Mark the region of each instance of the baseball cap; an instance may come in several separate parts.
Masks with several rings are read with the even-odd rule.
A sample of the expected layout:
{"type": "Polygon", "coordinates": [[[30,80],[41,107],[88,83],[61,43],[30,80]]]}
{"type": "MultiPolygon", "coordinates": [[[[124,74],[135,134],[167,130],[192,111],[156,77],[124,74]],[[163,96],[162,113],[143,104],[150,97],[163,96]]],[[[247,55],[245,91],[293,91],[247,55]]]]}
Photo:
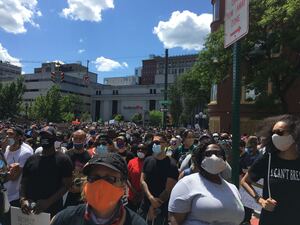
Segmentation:
{"type": "Polygon", "coordinates": [[[40,134],[45,133],[47,133],[51,135],[52,136],[56,136],[56,132],[55,128],[50,126],[47,126],[45,127],[40,130],[40,134]]]}
{"type": "Polygon", "coordinates": [[[101,153],[96,155],[87,162],[83,169],[83,174],[88,176],[92,167],[95,165],[102,165],[112,169],[116,171],[121,173],[122,177],[125,179],[127,179],[128,175],[128,171],[127,166],[125,161],[119,154],[111,152],[106,152],[108,153],[101,153]]]}

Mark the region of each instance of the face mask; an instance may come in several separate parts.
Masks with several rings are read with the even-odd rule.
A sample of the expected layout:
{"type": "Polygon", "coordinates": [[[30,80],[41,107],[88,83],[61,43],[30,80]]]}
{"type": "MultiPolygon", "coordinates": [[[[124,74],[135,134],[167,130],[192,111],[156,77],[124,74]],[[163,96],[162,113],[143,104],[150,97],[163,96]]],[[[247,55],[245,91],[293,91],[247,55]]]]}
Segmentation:
{"type": "Polygon", "coordinates": [[[97,146],[96,150],[97,154],[104,153],[106,153],[108,150],[106,145],[101,145],[97,146]]]}
{"type": "Polygon", "coordinates": [[[112,208],[114,208],[124,194],[124,189],[121,187],[117,187],[111,184],[104,180],[98,180],[90,184],[88,181],[84,187],[84,192],[86,199],[87,203],[98,212],[105,213],[109,212],[112,208]]]}
{"type": "Polygon", "coordinates": [[[80,150],[84,148],[84,143],[73,143],[74,148],[78,150],[80,150]]]}
{"type": "Polygon", "coordinates": [[[42,138],[41,136],[40,143],[42,147],[47,149],[53,147],[54,142],[50,139],[46,138],[42,138]]]}
{"type": "Polygon", "coordinates": [[[55,141],[54,145],[55,149],[59,149],[61,146],[62,142],[58,141],[55,141]]]}
{"type": "Polygon", "coordinates": [[[119,150],[124,148],[125,146],[125,144],[124,143],[120,143],[114,142],[114,144],[115,148],[119,150]]]}
{"type": "Polygon", "coordinates": [[[141,152],[137,152],[137,154],[138,158],[142,159],[145,158],[145,153],[141,152]]]}
{"type": "Polygon", "coordinates": [[[153,144],[152,150],[154,155],[159,155],[161,152],[161,145],[153,144]]]}
{"type": "Polygon", "coordinates": [[[201,165],[202,168],[206,171],[211,174],[218,174],[225,170],[226,166],[226,162],[221,158],[220,158],[213,154],[211,157],[205,157],[202,162],[201,165]]]}
{"type": "Polygon", "coordinates": [[[8,145],[11,146],[15,144],[15,142],[14,138],[8,138],[8,145]]]}
{"type": "Polygon", "coordinates": [[[272,137],[272,141],[274,145],[277,149],[281,151],[285,151],[289,149],[291,145],[295,143],[295,142],[292,136],[290,135],[284,136],[280,136],[277,134],[273,134],[272,137]]]}

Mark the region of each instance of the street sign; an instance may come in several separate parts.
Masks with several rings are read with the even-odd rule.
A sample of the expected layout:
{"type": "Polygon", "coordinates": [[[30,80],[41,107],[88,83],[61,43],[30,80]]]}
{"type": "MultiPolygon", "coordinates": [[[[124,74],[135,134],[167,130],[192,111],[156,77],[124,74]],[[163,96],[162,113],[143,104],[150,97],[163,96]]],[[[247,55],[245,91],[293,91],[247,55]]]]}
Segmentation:
{"type": "Polygon", "coordinates": [[[160,111],[163,112],[168,112],[168,108],[161,108],[160,111]]]}
{"type": "Polygon", "coordinates": [[[243,37],[248,33],[249,27],[249,0],[226,0],[225,3],[226,3],[225,8],[225,39],[224,44],[225,48],[229,47],[232,44],[243,37]]]}
{"type": "Polygon", "coordinates": [[[160,104],[167,104],[165,105],[171,104],[171,101],[170,100],[164,101],[166,100],[159,101],[160,104]]]}

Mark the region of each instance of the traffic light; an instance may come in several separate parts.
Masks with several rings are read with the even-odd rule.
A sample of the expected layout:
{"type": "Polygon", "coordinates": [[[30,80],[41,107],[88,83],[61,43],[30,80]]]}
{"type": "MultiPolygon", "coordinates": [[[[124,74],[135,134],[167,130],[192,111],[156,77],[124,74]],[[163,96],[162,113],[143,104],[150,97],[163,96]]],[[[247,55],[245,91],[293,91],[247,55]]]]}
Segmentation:
{"type": "Polygon", "coordinates": [[[64,80],[64,72],[61,72],[61,82],[65,81],[64,80]]]}
{"type": "Polygon", "coordinates": [[[51,80],[54,82],[56,82],[56,73],[55,72],[51,72],[51,80]]]}

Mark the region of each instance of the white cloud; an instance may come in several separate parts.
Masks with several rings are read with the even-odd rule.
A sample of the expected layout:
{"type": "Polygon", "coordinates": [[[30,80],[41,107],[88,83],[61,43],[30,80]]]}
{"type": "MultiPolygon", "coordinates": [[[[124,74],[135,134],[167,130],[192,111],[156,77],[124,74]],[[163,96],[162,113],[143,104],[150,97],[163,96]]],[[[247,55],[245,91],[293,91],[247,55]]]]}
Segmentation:
{"type": "Polygon", "coordinates": [[[106,58],[102,56],[100,57],[99,57],[92,63],[95,63],[95,68],[96,66],[97,71],[102,72],[107,72],[111,71],[115,69],[123,68],[127,68],[128,66],[129,65],[125,62],[122,62],[122,63],[109,59],[106,58]]]}
{"type": "Polygon", "coordinates": [[[20,62],[20,60],[16,58],[11,56],[8,52],[7,49],[4,48],[0,42],[0,60],[4,62],[9,62],[14,65],[21,67],[23,65],[20,62]]]}
{"type": "Polygon", "coordinates": [[[83,43],[84,40],[81,38],[79,40],[80,43],[83,43]]]}
{"type": "Polygon", "coordinates": [[[78,52],[80,54],[84,53],[85,51],[85,49],[79,49],[78,52]]]}
{"type": "Polygon", "coordinates": [[[66,18],[68,18],[74,20],[76,20],[98,22],[102,20],[102,15],[101,17],[102,10],[110,9],[114,8],[114,0],[68,0],[68,8],[64,8],[61,14],[66,18]]]}
{"type": "Polygon", "coordinates": [[[25,23],[28,23],[35,27],[39,27],[39,25],[35,23],[33,19],[37,16],[37,17],[42,16],[42,14],[37,8],[38,1],[36,0],[0,0],[0,27],[6,31],[7,32],[16,34],[20,33],[24,33],[27,31],[25,27],[25,23]]]}
{"type": "Polygon", "coordinates": [[[63,61],[59,60],[55,60],[51,61],[47,60],[46,63],[50,63],[63,64],[61,65],[65,64],[63,61]]]}
{"type": "Polygon", "coordinates": [[[171,48],[180,47],[184,49],[191,50],[200,50],[203,46],[206,37],[210,32],[210,25],[212,21],[212,14],[204,14],[198,15],[187,10],[182,12],[177,11],[173,12],[169,20],[167,21],[160,21],[156,27],[154,27],[153,33],[157,35],[159,39],[164,45],[165,48],[171,48]]]}

